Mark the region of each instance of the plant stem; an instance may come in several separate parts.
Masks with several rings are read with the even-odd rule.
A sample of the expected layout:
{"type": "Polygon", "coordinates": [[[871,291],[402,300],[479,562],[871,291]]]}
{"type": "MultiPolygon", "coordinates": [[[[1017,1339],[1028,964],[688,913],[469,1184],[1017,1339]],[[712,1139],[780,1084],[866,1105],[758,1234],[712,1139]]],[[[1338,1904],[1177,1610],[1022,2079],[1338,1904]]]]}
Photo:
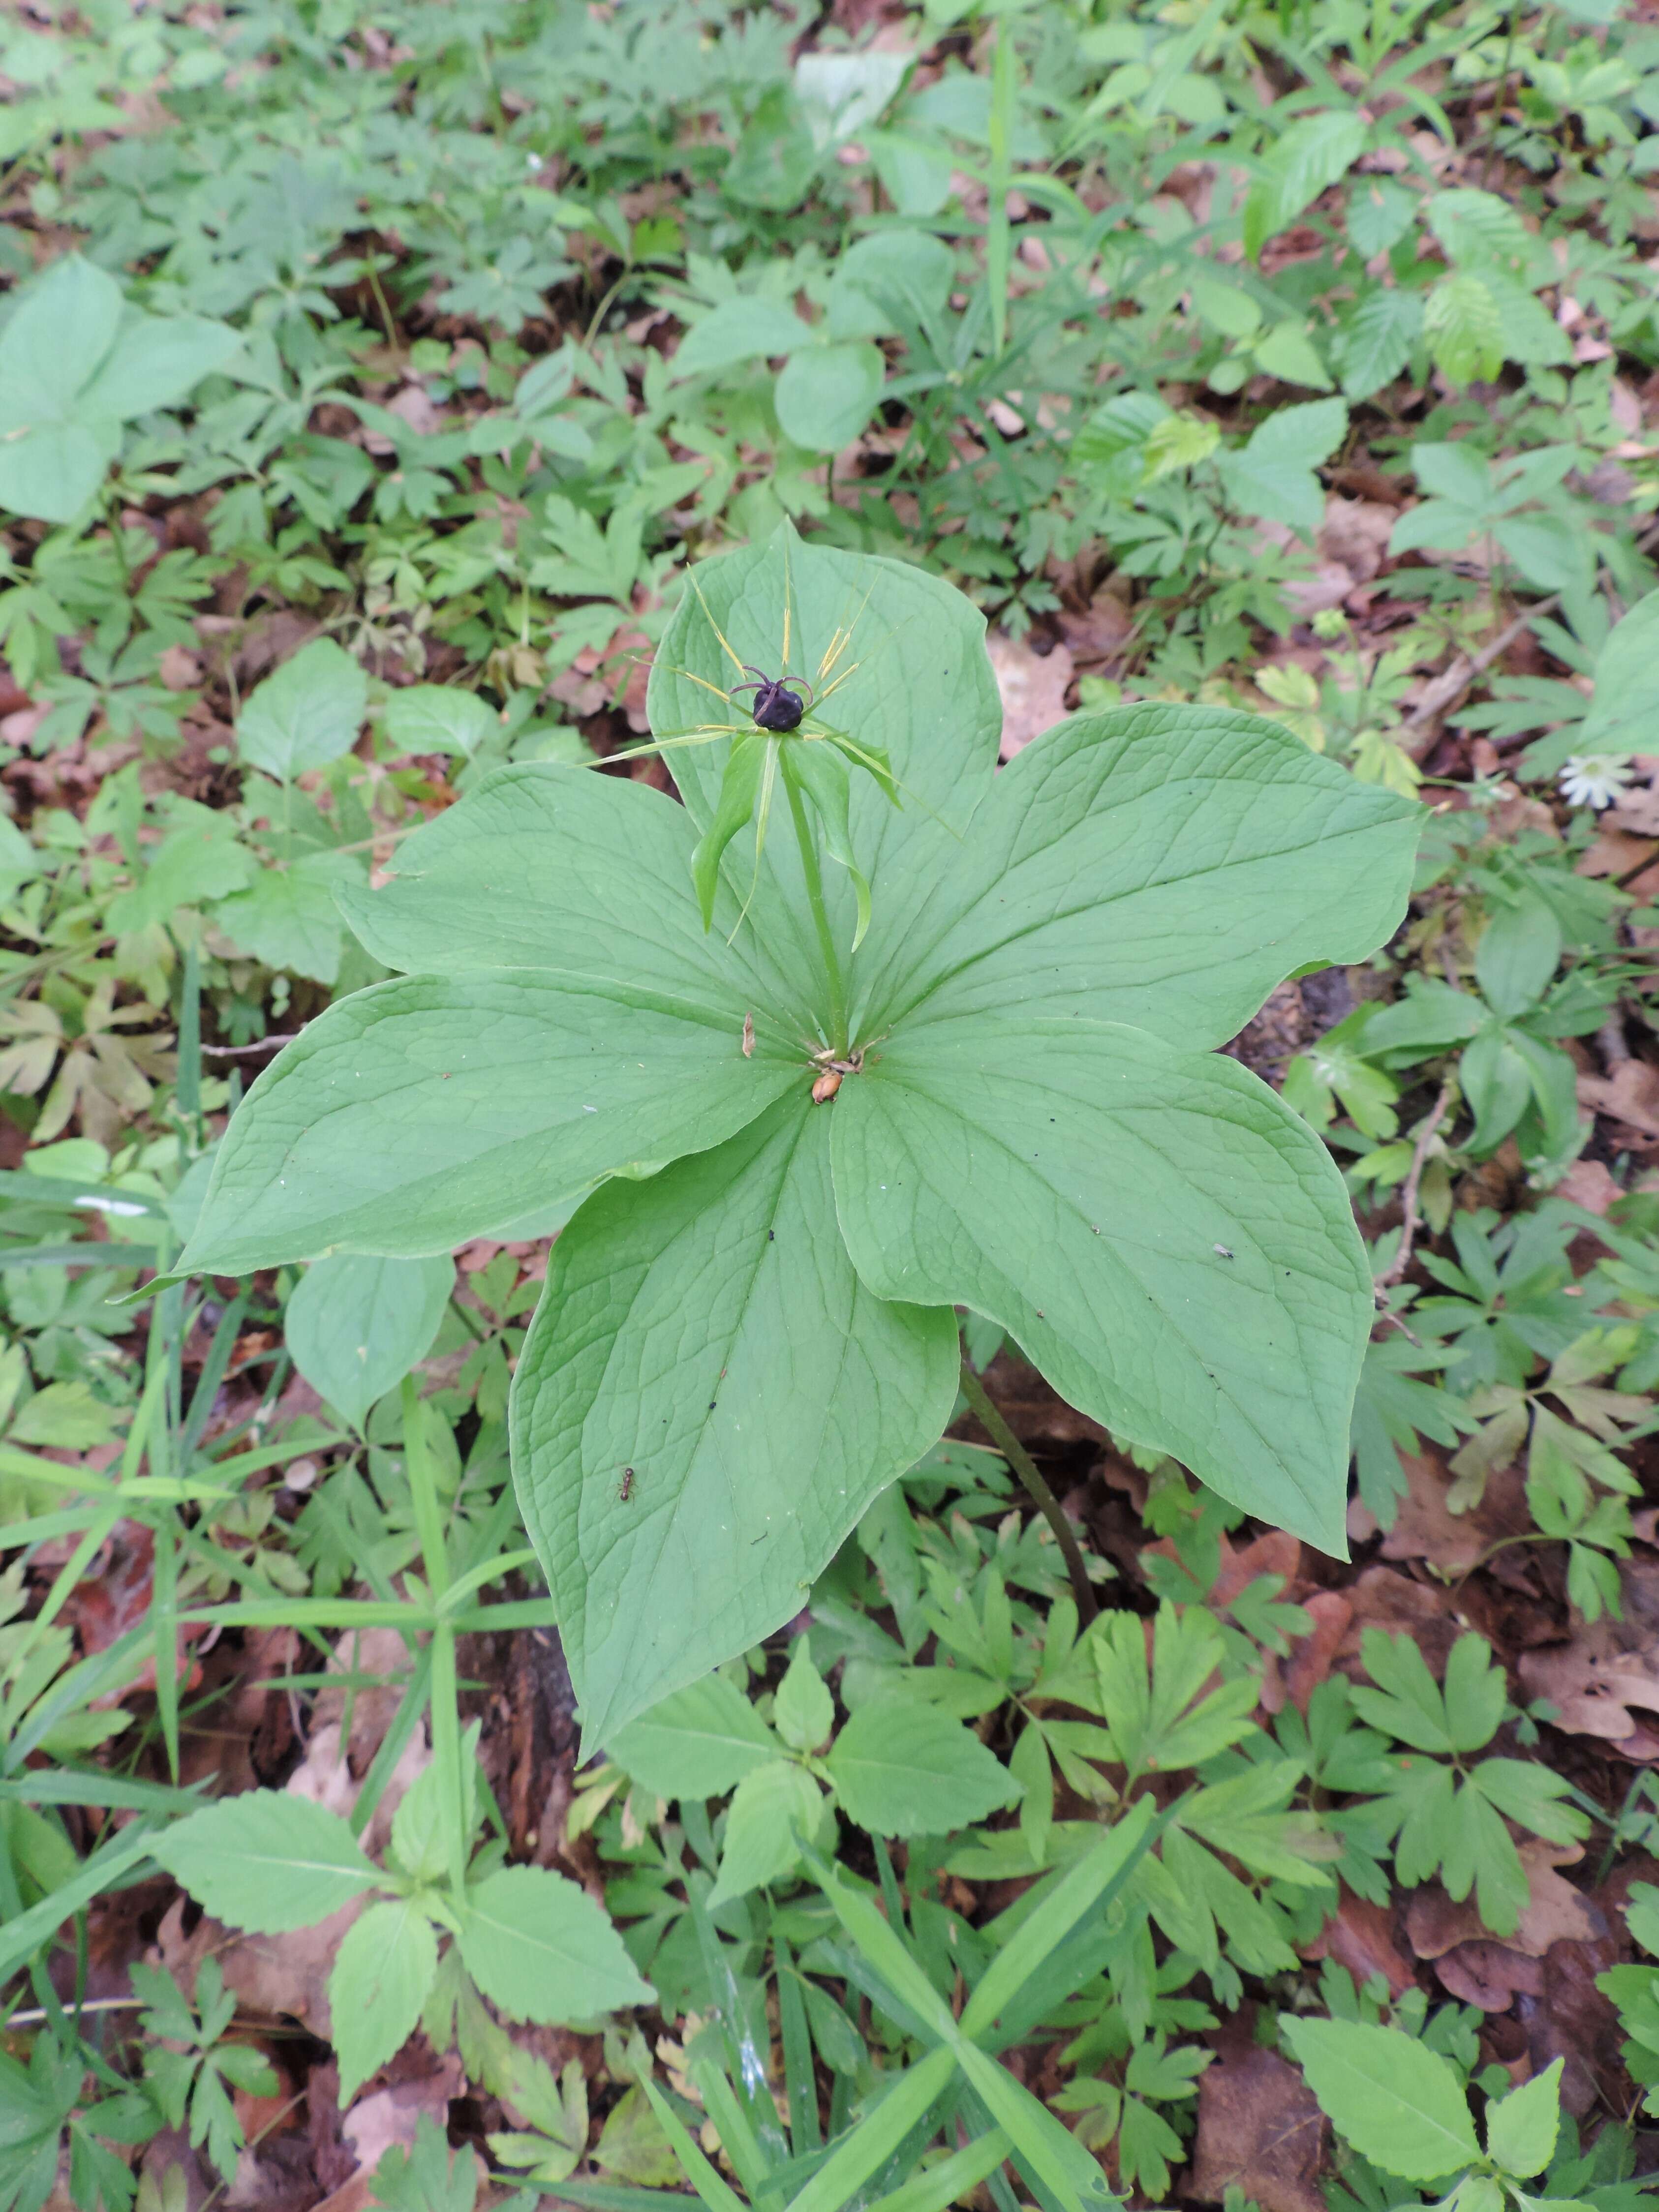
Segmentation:
{"type": "Polygon", "coordinates": [[[830,997],[830,1042],[837,1057],[845,1057],[849,1047],[846,986],[825,903],[816,842],[802,799],[792,779],[783,777],[800,854],[806,890],[827,972],[830,997]]]}
{"type": "Polygon", "coordinates": [[[961,1388],[977,1419],[1011,1465],[1048,1521],[1066,1561],[1081,1626],[1085,1627],[1097,1617],[1098,1608],[1078,1540],[1048,1483],[985,1389],[980,1378],[964,1355],[960,1365],[961,1388]]]}
{"type": "MultiPolygon", "coordinates": [[[[433,1629],[431,1641],[431,1731],[434,1764],[439,1774],[453,1899],[459,1906],[465,1900],[469,1832],[465,1810],[454,1627],[441,1619],[433,1629]]],[[[425,1435],[415,1376],[404,1378],[401,1395],[405,1460],[416,1525],[432,1602],[441,1607],[450,1581],[444,1519],[425,1435]]]]}

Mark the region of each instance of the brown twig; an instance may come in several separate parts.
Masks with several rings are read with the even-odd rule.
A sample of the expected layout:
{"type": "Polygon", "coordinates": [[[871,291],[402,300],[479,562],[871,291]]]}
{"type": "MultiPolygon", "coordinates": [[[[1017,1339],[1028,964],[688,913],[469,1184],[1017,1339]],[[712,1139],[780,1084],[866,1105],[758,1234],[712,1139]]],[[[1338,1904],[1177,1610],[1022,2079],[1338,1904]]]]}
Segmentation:
{"type": "MultiPolygon", "coordinates": [[[[1558,593],[1532,606],[1499,633],[1498,636],[1475,653],[1462,655],[1431,682],[1404,721],[1404,730],[1408,735],[1437,721],[1457,702],[1479,678],[1534,620],[1555,611],[1564,595],[1558,593]]],[[[1431,741],[1424,738],[1419,750],[1426,753],[1431,741]]]]}
{"type": "Polygon", "coordinates": [[[1375,1280],[1379,1292],[1399,1284],[1409,1264],[1420,1218],[1417,1204],[1422,1174],[1449,1097],[1449,1085],[1443,1082],[1430,1114],[1419,1132],[1402,1194],[1403,1207],[1401,1243],[1392,1262],[1375,1280]]]}
{"type": "Polygon", "coordinates": [[[991,1398],[965,1357],[961,1362],[961,1387],[975,1414],[1042,1510],[1065,1558],[1081,1626],[1085,1627],[1097,1617],[1098,1608],[1079,1545],[1050,1486],[991,1398]]]}

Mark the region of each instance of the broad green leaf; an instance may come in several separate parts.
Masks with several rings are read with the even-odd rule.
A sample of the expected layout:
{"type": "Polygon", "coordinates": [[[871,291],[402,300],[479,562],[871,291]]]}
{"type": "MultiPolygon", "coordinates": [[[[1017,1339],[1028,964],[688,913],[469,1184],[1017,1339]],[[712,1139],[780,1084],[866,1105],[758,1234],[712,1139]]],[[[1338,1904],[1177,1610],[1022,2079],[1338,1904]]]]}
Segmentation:
{"type": "Polygon", "coordinates": [[[748,1012],[763,1036],[771,1019],[793,1039],[808,1020],[807,1002],[779,970],[762,935],[738,924],[741,896],[723,892],[710,931],[704,932],[691,878],[697,831],[685,809],[642,784],[605,779],[575,768],[527,764],[504,768],[398,848],[385,888],[344,887],[337,902],[353,929],[375,958],[398,970],[460,975],[481,969],[515,968],[589,975],[720,1006],[738,1033],[748,1012]]]}
{"type": "Polygon", "coordinates": [[[931,1704],[893,1694],[861,1707],[843,1727],[824,1763],[846,1814],[870,1832],[890,1837],[939,1834],[969,1825],[1017,1801],[1021,1787],[974,1733],[931,1704]]]}
{"type": "Polygon", "coordinates": [[[858,136],[864,128],[876,122],[902,82],[914,58],[908,53],[881,52],[868,48],[860,53],[806,52],[797,60],[794,71],[795,89],[818,143],[839,142],[858,136]]]}
{"type": "Polygon", "coordinates": [[[1423,331],[1435,365],[1453,386],[1462,386],[1477,379],[1490,380],[1499,374],[1505,356],[1504,317],[1491,285],[1483,276],[1468,270],[1456,270],[1440,279],[1430,291],[1424,307],[1423,331]]]}
{"type": "Polygon", "coordinates": [[[1589,713],[1574,737],[1574,749],[1592,755],[1622,754],[1644,749],[1659,717],[1659,592],[1652,592],[1637,601],[1613,629],[1595,659],[1594,697],[1589,713]]]}
{"type": "Polygon", "coordinates": [[[594,1194],[561,1235],[514,1382],[512,1416],[515,1479],[526,1525],[546,1565],[589,1745],[787,1620],[872,1498],[936,1440],[954,1402],[957,1367],[955,1321],[948,1311],[884,1304],[860,1286],[836,1232],[827,1115],[798,1091],[726,1143],[680,1161],[648,1182],[615,1183],[594,1194]]]}
{"type": "Polygon", "coordinates": [[[190,315],[157,318],[127,310],[108,355],[76,398],[76,411],[88,418],[114,417],[125,421],[178,404],[206,376],[224,366],[242,348],[240,334],[222,322],[190,315]]]}
{"type": "Polygon", "coordinates": [[[800,1839],[813,1840],[825,1806],[822,1790],[808,1772],[794,1762],[779,1759],[751,1770],[738,1784],[728,1811],[719,1876],[708,1904],[714,1910],[757,1887],[781,1879],[798,1865],[800,1839]]]}
{"type": "Polygon", "coordinates": [[[1280,323],[1253,348],[1255,369],[1286,382],[1317,390],[1330,391],[1333,382],[1320,354],[1304,326],[1296,320],[1286,320],[1280,323]]]}
{"type": "Polygon", "coordinates": [[[1515,902],[1497,907],[1481,933],[1476,952],[1475,974],[1484,996],[1497,1012],[1507,1018],[1521,1013],[1543,996],[1559,962],[1563,941],[1561,927],[1553,910],[1541,896],[1528,892],[1515,902]]]}
{"type": "Polygon", "coordinates": [[[1268,239],[1289,226],[1316,198],[1345,175],[1364,147],[1367,125],[1363,117],[1351,111],[1329,110],[1297,119],[1275,137],[1262,173],[1251,185],[1244,207],[1243,234],[1246,254],[1254,261],[1268,239]]]}
{"type": "Polygon", "coordinates": [[[1352,402],[1367,398],[1398,375],[1405,367],[1422,325],[1422,307],[1418,295],[1398,289],[1378,288],[1365,294],[1345,324],[1334,349],[1344,392],[1352,402]]]}
{"type": "Polygon", "coordinates": [[[387,736],[399,750],[410,753],[440,752],[470,758],[488,738],[499,732],[501,726],[496,714],[477,694],[453,685],[421,684],[395,691],[386,703],[384,720],[387,736]]]}
{"type": "Polygon", "coordinates": [[[437,1940],[433,1923],[412,1899],[374,1903],[356,1920],[342,1939],[329,1981],[330,2031],[339,2068],[339,2103],[343,2109],[368,2078],[397,2053],[416,2028],[437,1967],[437,1940]]]}
{"type": "Polygon", "coordinates": [[[359,664],[331,639],[318,637],[259,684],[241,710],[237,725],[237,747],[244,761],[283,782],[340,757],[355,744],[368,708],[368,678],[359,664]]]}
{"type": "Polygon", "coordinates": [[[726,1793],[749,1772],[778,1755],[778,1742],[746,1697],[722,1675],[710,1674],[655,1705],[606,1739],[607,1753],[635,1781],[654,1795],[672,1801],[687,1797],[700,1800],[726,1793]]]}
{"type": "Polygon", "coordinates": [[[281,1934],[304,1928],[326,1917],[370,1887],[380,1878],[344,1820],[311,1800],[286,1792],[261,1790],[240,1793],[192,1814],[152,1841],[154,1856],[210,1913],[230,1925],[261,1934],[281,1934]]]}
{"type": "Polygon", "coordinates": [[[773,1717],[778,1732],[793,1750],[803,1753],[814,1753],[827,1745],[834,1728],[834,1703],[830,1691],[811,1659],[805,1638],[797,1638],[787,1671],[775,1694],[773,1717]]]}
{"type": "Polygon", "coordinates": [[[42,873],[42,860],[31,841],[8,815],[0,814],[0,904],[9,903],[21,884],[42,873]]]}
{"type": "Polygon", "coordinates": [[[671,359],[671,374],[677,380],[720,371],[748,361],[787,356],[815,342],[812,329],[783,303],[763,296],[745,296],[721,301],[689,327],[671,359]]]}
{"type": "Polygon", "coordinates": [[[866,1034],[881,1036],[911,1013],[991,1017],[1000,1007],[1127,1023],[1188,1048],[1210,1048],[1233,1036],[1286,975],[1316,962],[1352,963],[1389,934],[1405,911],[1421,810],[1392,794],[1362,784],[1267,720],[1224,709],[1148,704],[1069,720],[1016,755],[982,804],[944,880],[924,890],[902,933],[885,926],[891,886],[885,881],[854,975],[866,1034]]]}
{"type": "Polygon", "coordinates": [[[790,85],[774,82],[763,92],[749,116],[719,186],[725,196],[747,205],[781,211],[794,208],[805,198],[817,168],[818,154],[805,113],[790,85]]]}
{"type": "Polygon", "coordinates": [[[1279,2015],[1281,2029],[1316,2099],[1336,2128],[1363,2155],[1387,2172],[1410,2180],[1428,2182],[1456,2173],[1480,2156],[1460,2076],[1448,2060],[1401,2030],[1349,2021],[1279,2015]]]}
{"type": "Polygon", "coordinates": [[[837,258],[830,286],[827,327],[832,338],[872,337],[908,326],[923,329],[945,312],[957,271],[957,257],[943,240],[926,232],[902,229],[876,231],[858,240],[837,258]]]}
{"type": "Polygon", "coordinates": [[[611,1921],[579,1885],[549,1869],[509,1866],[470,1887],[459,1922],[459,1946],[466,1969],[494,2006],[514,2019],[557,2025],[589,2021],[626,2006],[652,2003],[654,1993],[640,1978],[611,1921]]]}
{"type": "Polygon", "coordinates": [[[318,1394],[361,1431],[372,1406],[425,1356],[439,1328],[454,1285],[453,1264],[448,1256],[397,1260],[343,1253],[313,1263],[290,1299],[283,1319],[285,1340],[296,1367],[318,1394]]]}
{"type": "Polygon", "coordinates": [[[1346,227],[1350,244],[1365,260],[1392,249],[1413,226],[1420,204],[1419,196],[1397,181],[1370,174],[1355,179],[1349,188],[1346,227]]]}
{"type": "Polygon", "coordinates": [[[905,1024],[835,1099],[833,1151],[838,1217],[860,1277],[881,1297],[965,1304],[1006,1328],[1061,1394],[1124,1437],[1173,1454],[1225,1498],[1342,1556],[1350,1411],[1373,1310],[1370,1285],[1345,1187],[1320,1141],[1261,1081],[1229,1060],[1177,1052],[1143,1032],[1114,1024],[1024,1015],[1013,1009],[905,1024]]]}
{"type": "Polygon", "coordinates": [[[258,874],[257,857],[235,841],[230,823],[222,816],[213,822],[191,821],[173,830],[148,854],[145,866],[132,888],[112,898],[107,910],[110,927],[121,934],[133,933],[171,919],[177,908],[218,900],[244,890],[258,874]]]}
{"type": "Polygon", "coordinates": [[[793,354],[779,375],[775,400],[781,428],[793,443],[811,452],[836,453],[860,434],[880,398],[885,375],[885,362],[878,348],[865,340],[803,349],[793,354]]]}
{"type": "Polygon", "coordinates": [[[168,323],[126,310],[116,279],[75,253],[59,258],[24,291],[0,339],[0,505],[41,520],[68,523],[95,494],[105,471],[120,449],[122,424],[138,414],[180,400],[195,383],[240,349],[240,337],[225,325],[187,316],[168,323]]]}
{"type": "Polygon", "coordinates": [[[342,887],[361,884],[365,872],[361,859],[343,853],[324,851],[304,854],[283,866],[269,861],[245,888],[222,899],[216,908],[213,921],[239,947],[273,969],[287,970],[330,986],[337,979],[345,937],[336,895],[342,887]]]}
{"type": "Polygon", "coordinates": [[[1560,2084],[1564,2062],[1559,2057],[1549,2067],[1487,2107],[1486,2124],[1487,2153],[1499,2166],[1513,2177],[1526,2178],[1540,2172],[1553,2158],[1559,2126],[1560,2084]]]}
{"type": "Polygon", "coordinates": [[[1334,398],[1281,408],[1259,424],[1243,447],[1222,453],[1218,463],[1230,501],[1241,513],[1313,532],[1318,528],[1324,516],[1324,493],[1313,471],[1336,451],[1347,430],[1347,409],[1343,400],[1334,398]]]}
{"type": "MultiPolygon", "coordinates": [[[[902,946],[933,884],[960,853],[960,834],[992,782],[1003,714],[977,610],[941,580],[901,562],[803,543],[787,524],[768,542],[693,567],[681,603],[655,656],[647,705],[658,733],[729,720],[720,696],[743,678],[738,662],[804,676],[816,687],[822,720],[886,756],[902,799],[895,809],[869,775],[854,776],[849,829],[866,878],[883,888],[860,962],[880,959],[879,947],[902,946]]],[[[736,950],[750,937],[794,980],[796,997],[821,1014],[827,990],[792,840],[775,835],[767,843],[758,892],[736,950]]],[[[669,762],[699,833],[713,820],[729,740],[672,752],[669,762]]],[[[842,870],[827,870],[824,892],[842,945],[850,944],[855,925],[856,893],[842,870]]],[[[726,867],[736,890],[732,915],[749,891],[754,861],[735,847],[726,867]]]]}
{"type": "Polygon", "coordinates": [[[227,1273],[348,1249],[401,1257],[433,1255],[573,1197],[604,1175],[643,1171],[690,1147],[719,1143],[800,1079],[798,1070],[758,1049],[748,1059],[729,1015],[643,992],[509,970],[452,982],[424,975],[397,979],[336,1002],[307,1028],[253,1085],[222,1141],[199,1222],[179,1267],[227,1273]]]}

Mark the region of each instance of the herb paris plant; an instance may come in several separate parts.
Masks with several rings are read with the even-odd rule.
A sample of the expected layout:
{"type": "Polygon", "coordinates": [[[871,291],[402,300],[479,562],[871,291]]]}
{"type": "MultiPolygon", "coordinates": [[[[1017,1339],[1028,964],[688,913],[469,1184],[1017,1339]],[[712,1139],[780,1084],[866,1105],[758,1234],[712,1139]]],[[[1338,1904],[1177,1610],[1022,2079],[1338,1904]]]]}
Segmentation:
{"type": "Polygon", "coordinates": [[[830,716],[890,766],[900,806],[873,775],[850,779],[847,834],[873,895],[871,924],[853,953],[860,891],[845,870],[820,878],[811,829],[724,864],[705,929],[692,856],[719,810],[726,738],[677,754],[684,809],[644,787],[544,765],[509,767],[406,843],[388,889],[339,894],[363,944],[399,975],[331,1006],[257,1082],[230,1126],[183,1270],[228,1273],[343,1249],[411,1257],[568,1219],[514,1378],[514,1472],[527,1526],[547,1571],[591,1743],[786,1620],[866,1505],[940,1435],[957,1395],[956,1304],[1000,1322],[1068,1399],[1124,1436],[1169,1453],[1247,1509],[1340,1551],[1351,1401],[1371,1312],[1370,1286],[1341,1181],[1316,1136],[1251,1073],[1213,1053],[1291,971],[1366,955],[1403,912],[1419,810],[1316,757],[1274,725],[1223,709],[1148,705],[1067,720],[994,774],[1000,713],[977,611],[945,583],[902,564],[803,545],[787,527],[767,544],[707,562],[663,638],[648,703],[659,734],[697,729],[738,659],[781,667],[787,623],[807,667],[851,623],[830,716]],[[830,1105],[812,1095],[831,1056],[848,1069],[830,1105]]]}

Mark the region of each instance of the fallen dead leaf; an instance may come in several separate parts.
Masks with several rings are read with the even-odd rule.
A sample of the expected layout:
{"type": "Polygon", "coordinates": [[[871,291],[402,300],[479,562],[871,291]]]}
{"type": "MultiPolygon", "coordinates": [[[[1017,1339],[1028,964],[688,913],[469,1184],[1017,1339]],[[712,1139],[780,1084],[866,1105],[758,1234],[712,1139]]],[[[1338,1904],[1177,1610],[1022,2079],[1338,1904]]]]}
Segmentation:
{"type": "Polygon", "coordinates": [[[1015,641],[994,629],[986,639],[1002,701],[1003,725],[1000,757],[1004,762],[1066,716],[1065,694],[1073,677],[1073,654],[1065,645],[1057,643],[1046,654],[1036,653],[1029,637],[1015,641]]]}
{"type": "Polygon", "coordinates": [[[329,2034],[327,1984],[339,1945],[366,1900],[357,1899],[321,1923],[280,1937],[244,1935],[204,1914],[186,1937],[182,1925],[186,1900],[181,1895],[168,1910],[159,1928],[149,1962],[163,1966],[187,1993],[194,1991],[196,1974],[203,1960],[210,1954],[217,1959],[226,1987],[236,1996],[240,2011],[269,2021],[291,2016],[324,2040],[329,2034]]]}
{"type": "Polygon", "coordinates": [[[1361,1987],[1379,1972],[1386,1978],[1391,1998],[1398,1996],[1415,1981],[1414,1973],[1394,1940],[1393,1915],[1386,1907],[1358,1896],[1342,1886],[1338,1909],[1303,1955],[1311,1960],[1328,1958],[1346,1969],[1361,1987]]]}
{"type": "MultiPolygon", "coordinates": [[[[1568,1644],[1523,1652],[1517,1660],[1518,1674],[1529,1698],[1547,1699],[1557,1710],[1556,1725],[1568,1732],[1603,1740],[1620,1757],[1638,1764],[1659,1759],[1659,1633],[1627,1603],[1622,1621],[1607,1617],[1581,1627],[1568,1644]]],[[[1638,1578],[1627,1570],[1625,1579],[1634,1583],[1638,1578]]]]}
{"type": "Polygon", "coordinates": [[[1097,665],[1109,659],[1124,645],[1133,629],[1133,617],[1127,601],[1109,587],[1095,592],[1086,608],[1080,611],[1062,611],[1056,618],[1066,647],[1070,652],[1074,667],[1097,665]]]}
{"type": "Polygon", "coordinates": [[[1395,507],[1373,500],[1352,500],[1332,495],[1328,500],[1324,520],[1316,537],[1316,549],[1322,559],[1340,563],[1358,584],[1370,581],[1378,574],[1398,514],[1395,507]]]}
{"type": "MultiPolygon", "coordinates": [[[[1607,1920],[1598,1905],[1558,1870],[1583,1858],[1581,1847],[1556,1845],[1537,1837],[1521,1841],[1517,1852],[1528,1881],[1529,1896],[1514,1931],[1503,1940],[1510,1948],[1532,1958],[1541,1958],[1558,1941],[1596,1942],[1607,1933],[1607,1920]]],[[[1413,1891],[1407,1911],[1407,1932],[1418,1957],[1433,1960],[1486,1935],[1473,1897],[1454,1901],[1436,1881],[1413,1891]]]]}
{"type": "Polygon", "coordinates": [[[464,2094],[465,2087],[459,2056],[450,2053],[433,2072],[375,2090],[356,2100],[342,2122],[342,2135],[356,2155],[360,2166],[372,2173],[388,2148],[413,2149],[419,2118],[426,2116],[442,2130],[447,2127],[449,2101],[464,2094]]]}
{"type": "Polygon", "coordinates": [[[1320,611],[1341,605],[1356,586],[1356,578],[1343,562],[1328,560],[1318,562],[1311,574],[1289,580],[1282,586],[1284,599],[1298,619],[1305,619],[1320,611]]]}
{"type": "Polygon", "coordinates": [[[1595,1943],[1563,1942],[1552,1947],[1543,1960],[1544,1989],[1540,1998],[1519,1997],[1516,2009],[1527,2032],[1534,2070],[1541,2072],[1559,2057],[1564,2061],[1560,2094],[1563,2110],[1579,2118],[1600,2104],[1614,2110],[1626,2110],[1628,2095],[1619,2047],[1621,2040],[1617,2013],[1611,2001],[1595,1988],[1595,1978],[1618,1961],[1620,1946],[1612,1933],[1595,1943]]]}
{"type": "Polygon", "coordinates": [[[1437,1977],[1450,1995],[1489,2014],[1510,2011],[1518,1993],[1536,1998],[1543,1994],[1545,1972],[1540,1960],[1492,1939],[1480,1937],[1457,1945],[1434,1961],[1437,1977]]]}
{"type": "Polygon", "coordinates": [[[1524,1480],[1518,1468],[1503,1469],[1488,1479],[1479,1506],[1466,1514],[1452,1514],[1446,1503],[1452,1480],[1442,1455],[1431,1449],[1421,1456],[1401,1453],[1401,1461],[1408,1485],[1392,1528],[1382,1537],[1382,1557],[1391,1561],[1429,1560],[1436,1572],[1451,1577],[1468,1571],[1495,1542],[1527,1533],[1534,1525],[1526,1503],[1524,1480]]]}
{"type": "Polygon", "coordinates": [[[1188,2191],[1200,2202],[1219,2203],[1234,2186],[1267,2212],[1325,2212],[1325,2199],[1317,2180],[1326,2137],[1324,2117],[1297,2069],[1274,2051],[1255,2047],[1217,2060],[1200,2077],[1195,2153],[1188,2191]]]}
{"type": "MultiPolygon", "coordinates": [[[[154,1589],[154,1534],[146,1525],[125,1518],[117,1522],[89,1573],[73,1587],[62,1607],[62,1618],[76,1631],[83,1656],[106,1650],[143,1622],[149,1613],[154,1589]]],[[[180,1687],[195,1687],[201,1673],[186,1647],[206,1636],[209,1625],[200,1622],[181,1623],[176,1632],[176,1668],[180,1687]]],[[[113,1708],[130,1694],[155,1688],[155,1663],[153,1653],[125,1685],[91,1701],[94,1710],[113,1708]]]]}
{"type": "Polygon", "coordinates": [[[1465,1625],[1454,1617],[1443,1594],[1380,1564],[1366,1569],[1345,1592],[1353,1615],[1334,1657],[1334,1668],[1365,1680],[1360,1661],[1361,1641],[1365,1629],[1376,1626],[1388,1634],[1407,1634],[1419,1645],[1432,1674],[1439,1679],[1452,1645],[1465,1625]]]}
{"type": "Polygon", "coordinates": [[[1603,1163],[1582,1158],[1574,1162],[1565,1176],[1554,1187],[1552,1195],[1600,1217],[1605,1216],[1613,1202],[1626,1194],[1603,1163]]]}
{"type": "Polygon", "coordinates": [[[1288,1656],[1275,1668],[1282,1703],[1287,1700],[1305,1714],[1313,1690],[1327,1677],[1352,1620],[1352,1607],[1342,1592],[1319,1589],[1301,1601],[1315,1625],[1310,1634],[1293,1643],[1288,1656]]]}
{"type": "Polygon", "coordinates": [[[1659,1136],[1659,1067],[1633,1057],[1618,1065],[1608,1078],[1582,1074],[1577,1078],[1577,1094],[1580,1103],[1650,1136],[1659,1136]]]}

